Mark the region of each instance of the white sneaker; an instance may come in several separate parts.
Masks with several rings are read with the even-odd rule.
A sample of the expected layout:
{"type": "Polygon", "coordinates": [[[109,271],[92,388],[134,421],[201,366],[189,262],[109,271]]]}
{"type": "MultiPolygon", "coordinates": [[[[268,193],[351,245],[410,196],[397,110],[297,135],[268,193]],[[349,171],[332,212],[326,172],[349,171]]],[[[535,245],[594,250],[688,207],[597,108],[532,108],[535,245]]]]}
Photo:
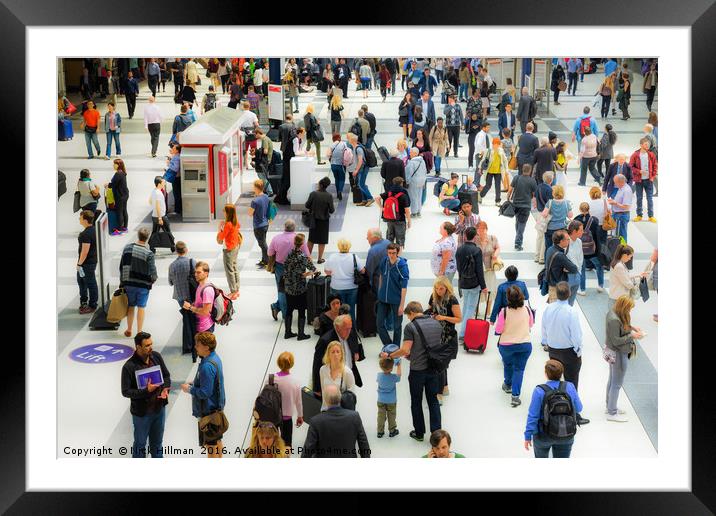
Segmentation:
{"type": "Polygon", "coordinates": [[[468,171],[472,171],[474,170],[474,166],[469,166],[468,169],[468,171]]]}
{"type": "MultiPolygon", "coordinates": [[[[617,410],[617,414],[622,415],[626,414],[626,411],[619,408],[617,410]]],[[[608,408],[607,410],[606,408],[604,413],[608,415],[608,408]]]]}
{"type": "Polygon", "coordinates": [[[598,293],[602,293],[606,291],[605,290],[603,287],[597,287],[596,290],[598,293]]]}
{"type": "Polygon", "coordinates": [[[613,415],[608,415],[606,419],[608,420],[606,421],[619,422],[627,422],[628,418],[623,415],[617,414],[613,415]]]}
{"type": "Polygon", "coordinates": [[[586,296],[586,291],[580,290],[577,293],[577,295],[584,296],[586,296]]]}

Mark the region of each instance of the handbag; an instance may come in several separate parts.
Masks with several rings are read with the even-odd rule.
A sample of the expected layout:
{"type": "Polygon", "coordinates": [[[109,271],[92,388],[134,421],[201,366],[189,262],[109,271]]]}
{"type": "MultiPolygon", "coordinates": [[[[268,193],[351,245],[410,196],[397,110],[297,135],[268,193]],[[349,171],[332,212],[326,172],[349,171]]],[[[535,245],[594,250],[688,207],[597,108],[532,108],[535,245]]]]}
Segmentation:
{"type": "Polygon", "coordinates": [[[120,287],[114,293],[110,303],[106,318],[109,323],[118,323],[126,317],[128,309],[128,298],[124,288],[120,287]]]}
{"type": "Polygon", "coordinates": [[[516,213],[514,204],[510,200],[506,200],[499,208],[499,215],[505,216],[510,218],[515,217],[516,213]]]}
{"type": "Polygon", "coordinates": [[[511,157],[508,163],[508,169],[512,170],[516,170],[518,167],[518,163],[516,155],[516,151],[511,157]]]}
{"type": "Polygon", "coordinates": [[[610,231],[616,228],[617,226],[616,222],[613,218],[611,214],[608,210],[606,204],[606,200],[604,200],[604,206],[605,212],[604,219],[602,225],[602,229],[606,231],[610,231]]]}
{"type": "Polygon", "coordinates": [[[355,254],[353,254],[354,270],[353,274],[354,278],[354,284],[358,287],[360,287],[367,284],[367,278],[366,274],[360,272],[357,266],[357,260],[355,254]]]}
{"type": "Polygon", "coordinates": [[[106,188],[105,191],[105,202],[108,209],[114,209],[115,205],[115,202],[112,188],[106,188]]]}
{"type": "Polygon", "coordinates": [[[491,266],[492,270],[496,272],[502,270],[504,267],[504,262],[499,258],[495,259],[493,259],[491,266]]]}
{"type": "Polygon", "coordinates": [[[321,125],[316,125],[313,130],[313,140],[319,142],[324,140],[325,138],[324,134],[320,126],[321,125]]]}
{"type": "Polygon", "coordinates": [[[78,189],[74,194],[73,205],[73,211],[74,213],[78,212],[81,208],[80,203],[80,199],[81,195],[78,189]]]}
{"type": "Polygon", "coordinates": [[[65,109],[65,113],[69,115],[71,115],[77,111],[77,107],[71,103],[72,102],[67,101],[68,104],[66,108],[65,109]]]}
{"type": "Polygon", "coordinates": [[[610,364],[614,364],[616,361],[616,352],[606,346],[605,346],[603,350],[603,357],[606,362],[610,364]]]}
{"type": "Polygon", "coordinates": [[[643,301],[645,302],[650,298],[648,282],[646,278],[642,277],[639,284],[639,289],[640,295],[643,301]]]}
{"type": "Polygon", "coordinates": [[[302,223],[309,229],[314,229],[315,227],[315,217],[312,212],[306,209],[305,208],[302,212],[302,223]]]}
{"type": "Polygon", "coordinates": [[[558,89],[561,91],[565,91],[567,88],[567,84],[566,82],[562,80],[563,81],[559,81],[558,85],[558,89]]]}
{"type": "Polygon", "coordinates": [[[273,274],[275,271],[275,266],[276,262],[275,255],[271,256],[269,256],[269,261],[267,265],[266,263],[265,270],[268,272],[273,274]]]}
{"type": "MultiPolygon", "coordinates": [[[[214,441],[220,439],[229,428],[229,424],[222,408],[200,418],[198,422],[199,431],[203,438],[203,442],[210,441],[214,441]]],[[[219,369],[215,362],[209,361],[217,370],[217,380],[219,383],[219,392],[221,387],[221,381],[219,373],[219,369]]],[[[204,405],[205,401],[202,400],[201,404],[204,405]]]]}

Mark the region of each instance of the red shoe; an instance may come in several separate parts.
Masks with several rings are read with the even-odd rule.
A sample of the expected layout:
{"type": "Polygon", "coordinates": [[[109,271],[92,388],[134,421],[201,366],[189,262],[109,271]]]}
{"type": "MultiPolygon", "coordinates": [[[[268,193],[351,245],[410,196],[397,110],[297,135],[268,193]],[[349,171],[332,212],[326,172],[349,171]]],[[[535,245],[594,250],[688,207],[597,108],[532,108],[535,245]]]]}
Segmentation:
{"type": "Polygon", "coordinates": [[[449,216],[450,214],[450,210],[448,208],[444,208],[443,213],[445,214],[443,215],[449,216]]]}

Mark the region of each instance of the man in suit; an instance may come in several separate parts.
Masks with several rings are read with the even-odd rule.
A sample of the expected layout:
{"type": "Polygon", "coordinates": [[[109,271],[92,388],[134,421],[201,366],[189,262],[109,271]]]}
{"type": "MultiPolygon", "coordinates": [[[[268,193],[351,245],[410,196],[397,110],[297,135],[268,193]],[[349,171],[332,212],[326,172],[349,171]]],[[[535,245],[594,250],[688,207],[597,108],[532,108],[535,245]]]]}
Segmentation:
{"type": "Polygon", "coordinates": [[[430,129],[435,126],[436,122],[436,116],[434,104],[431,98],[431,94],[428,90],[424,90],[421,95],[420,104],[424,115],[426,119],[425,127],[426,137],[429,137],[430,129]]]}
{"type": "Polygon", "coordinates": [[[292,140],[295,135],[296,127],[293,121],[293,117],[290,113],[286,115],[285,122],[279,126],[279,136],[280,148],[282,155],[286,152],[287,146],[292,144],[292,140]]]}
{"type": "Polygon", "coordinates": [[[516,117],[512,110],[512,105],[508,103],[505,105],[505,109],[499,114],[498,119],[498,123],[499,135],[502,135],[505,128],[509,128],[511,131],[511,136],[513,136],[516,124],[516,117]]]}
{"type": "Polygon", "coordinates": [[[540,146],[538,138],[533,133],[534,127],[532,123],[528,122],[525,127],[525,130],[518,140],[518,151],[516,156],[518,163],[518,170],[522,170],[524,164],[534,165],[534,153],[540,146]]]}
{"type": "Polygon", "coordinates": [[[523,87],[521,91],[521,97],[518,106],[517,118],[520,122],[521,132],[523,135],[526,131],[527,123],[533,120],[537,110],[536,103],[533,97],[528,94],[528,87],[523,87]]]}
{"type": "Polygon", "coordinates": [[[389,160],[383,162],[381,166],[380,174],[384,182],[384,191],[388,192],[393,185],[393,179],[400,176],[405,181],[405,166],[402,160],[397,156],[397,151],[393,151],[389,160]]]}
{"type": "Polygon", "coordinates": [[[350,315],[345,314],[337,316],[334,322],[334,328],[320,337],[315,347],[312,372],[313,384],[313,390],[320,393],[320,378],[319,373],[328,344],[333,341],[337,341],[341,343],[344,349],[345,365],[351,369],[354,375],[357,387],[362,387],[363,383],[357,367],[357,362],[365,359],[363,347],[359,341],[357,333],[353,329],[353,323],[350,315]]]}
{"type": "Polygon", "coordinates": [[[370,448],[360,415],[357,411],[345,409],[340,406],[341,400],[341,393],[336,385],[328,385],[324,394],[326,409],[312,418],[303,448],[301,458],[357,458],[359,453],[362,458],[370,458],[370,448]]]}

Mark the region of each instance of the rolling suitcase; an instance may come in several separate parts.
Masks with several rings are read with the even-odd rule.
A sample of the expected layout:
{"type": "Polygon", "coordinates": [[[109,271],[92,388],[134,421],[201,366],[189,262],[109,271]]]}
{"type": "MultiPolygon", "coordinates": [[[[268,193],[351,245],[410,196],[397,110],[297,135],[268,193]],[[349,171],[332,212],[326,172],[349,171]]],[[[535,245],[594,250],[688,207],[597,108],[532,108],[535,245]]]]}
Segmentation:
{"type": "Polygon", "coordinates": [[[357,330],[363,338],[377,336],[376,308],[377,299],[370,286],[364,286],[359,289],[356,309],[357,325],[357,330]]]}
{"type": "MultiPolygon", "coordinates": [[[[458,199],[461,205],[465,202],[470,202],[472,206],[472,212],[478,215],[479,211],[479,192],[476,190],[470,190],[464,189],[461,185],[461,187],[458,191],[458,199]]],[[[463,184],[466,184],[466,175],[463,175],[463,184]]]]}
{"type": "Polygon", "coordinates": [[[377,143],[376,145],[378,152],[378,154],[381,160],[381,162],[385,162],[389,160],[390,158],[390,154],[386,147],[385,146],[377,147],[377,143]]]}
{"type": "Polygon", "coordinates": [[[160,226],[159,230],[151,235],[149,239],[148,244],[152,253],[156,253],[156,248],[169,248],[173,254],[174,250],[175,252],[174,238],[171,232],[166,231],[163,227],[160,226]]]}
{"type": "Polygon", "coordinates": [[[307,284],[307,320],[312,321],[325,307],[327,303],[327,298],[330,288],[330,276],[318,276],[320,277],[310,279],[307,284]]]}
{"type": "Polygon", "coordinates": [[[118,220],[117,211],[114,209],[107,209],[108,223],[108,231],[111,235],[118,227],[118,220]]]}
{"type": "Polygon", "coordinates": [[[487,319],[487,309],[489,304],[490,294],[488,290],[485,311],[484,319],[469,319],[466,324],[463,347],[467,351],[475,351],[481,354],[485,351],[487,344],[490,325],[489,321],[487,319]]]}
{"type": "Polygon", "coordinates": [[[71,120],[65,119],[58,121],[58,141],[67,141],[72,139],[74,135],[71,120]]]}
{"type": "Polygon", "coordinates": [[[312,390],[308,387],[303,387],[301,391],[303,410],[303,418],[304,422],[310,425],[310,420],[321,411],[322,399],[316,396],[312,390]]]}

